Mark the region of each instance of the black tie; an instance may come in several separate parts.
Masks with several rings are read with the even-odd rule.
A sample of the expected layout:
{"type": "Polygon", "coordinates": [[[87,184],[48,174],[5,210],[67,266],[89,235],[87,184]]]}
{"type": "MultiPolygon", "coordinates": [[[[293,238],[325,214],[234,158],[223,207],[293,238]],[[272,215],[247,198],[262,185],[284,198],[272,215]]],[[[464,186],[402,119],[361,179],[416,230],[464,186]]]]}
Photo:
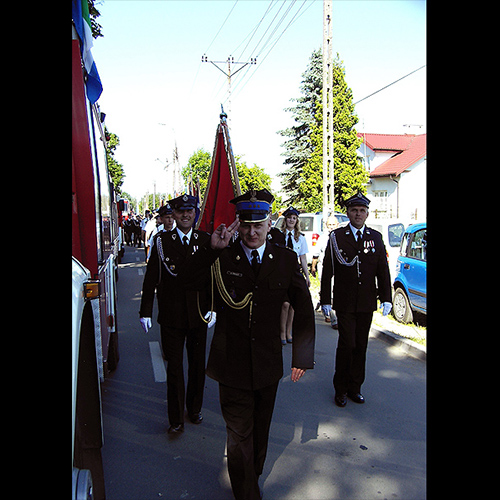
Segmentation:
{"type": "Polygon", "coordinates": [[[257,250],[253,249],[251,253],[252,257],[251,261],[251,265],[254,272],[255,276],[257,276],[260,268],[260,263],[258,262],[258,258],[259,258],[257,250]]]}
{"type": "Polygon", "coordinates": [[[186,234],[183,238],[183,248],[185,253],[187,253],[188,246],[189,244],[189,240],[186,234]]]}
{"type": "Polygon", "coordinates": [[[362,233],[359,229],[356,234],[357,234],[357,239],[358,247],[361,247],[362,233]]]}
{"type": "Polygon", "coordinates": [[[288,248],[293,250],[293,244],[291,234],[291,232],[288,232],[288,237],[286,245],[287,247],[288,248]]]}

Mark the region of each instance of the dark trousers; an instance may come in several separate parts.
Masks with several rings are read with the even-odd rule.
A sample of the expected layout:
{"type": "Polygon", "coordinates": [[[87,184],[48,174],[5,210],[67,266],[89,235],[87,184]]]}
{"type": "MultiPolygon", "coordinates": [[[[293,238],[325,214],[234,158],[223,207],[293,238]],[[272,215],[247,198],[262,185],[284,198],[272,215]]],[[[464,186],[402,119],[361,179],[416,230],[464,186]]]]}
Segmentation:
{"type": "Polygon", "coordinates": [[[205,379],[205,357],[207,330],[206,325],[192,329],[182,329],[172,328],[160,325],[162,346],[163,352],[167,361],[167,394],[168,416],[170,425],[178,425],[184,422],[184,408],[185,404],[189,414],[201,412],[205,379]],[[188,366],[188,375],[187,392],[185,388],[183,363],[184,349],[184,343],[186,343],[188,366]]]}
{"type": "Polygon", "coordinates": [[[365,366],[369,332],[373,313],[356,313],[336,311],[338,322],[338,330],[339,334],[335,364],[335,373],[333,379],[333,383],[336,393],[359,393],[365,378],[365,366]]]}
{"type": "Polygon", "coordinates": [[[219,392],[222,414],[226,423],[227,435],[227,457],[228,469],[233,493],[236,500],[261,500],[258,482],[259,477],[262,473],[267,451],[269,433],[276,395],[279,381],[260,390],[245,390],[232,388],[219,383],[219,392]]]}

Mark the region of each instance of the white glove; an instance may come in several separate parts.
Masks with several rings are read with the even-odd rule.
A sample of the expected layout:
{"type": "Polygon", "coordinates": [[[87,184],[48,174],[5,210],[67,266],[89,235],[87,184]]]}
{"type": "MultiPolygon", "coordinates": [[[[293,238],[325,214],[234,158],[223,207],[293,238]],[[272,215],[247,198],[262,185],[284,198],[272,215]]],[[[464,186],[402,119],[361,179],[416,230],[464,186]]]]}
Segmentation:
{"type": "Polygon", "coordinates": [[[211,315],[210,321],[208,323],[207,327],[210,328],[215,325],[216,321],[216,313],[214,312],[208,311],[204,317],[206,321],[211,315]]]}
{"type": "Polygon", "coordinates": [[[147,317],[143,318],[142,316],[140,319],[140,321],[141,325],[145,332],[146,333],[148,333],[148,329],[152,327],[152,322],[151,318],[147,317]]]}
{"type": "Polygon", "coordinates": [[[382,312],[383,316],[387,316],[390,312],[392,308],[392,304],[389,302],[384,302],[381,304],[382,312]]]}
{"type": "Polygon", "coordinates": [[[330,318],[330,316],[332,309],[331,305],[327,304],[328,305],[322,305],[321,308],[324,316],[330,318]]]}

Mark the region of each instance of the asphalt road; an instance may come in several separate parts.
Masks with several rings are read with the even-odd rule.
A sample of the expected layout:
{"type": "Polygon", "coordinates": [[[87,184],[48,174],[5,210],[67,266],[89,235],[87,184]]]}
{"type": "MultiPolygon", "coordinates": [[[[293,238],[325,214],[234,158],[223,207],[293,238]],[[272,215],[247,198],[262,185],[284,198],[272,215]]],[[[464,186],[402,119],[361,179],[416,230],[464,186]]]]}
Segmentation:
{"type": "MultiPolygon", "coordinates": [[[[281,380],[271,427],[268,454],[260,483],[263,488],[265,500],[379,500],[424,500],[426,496],[426,362],[411,357],[377,338],[370,338],[367,359],[367,377],[362,389],[367,403],[359,406],[349,400],[345,409],[334,406],[332,381],[337,334],[317,312],[316,366],[297,383],[292,383],[289,374],[291,346],[284,346],[285,377],[281,380]]],[[[166,402],[165,366],[159,352],[160,335],[154,312],[153,329],[144,334],[137,319],[144,271],[144,248],[127,247],[119,270],[118,293],[118,317],[120,360],[117,368],[102,384],[104,444],[102,449],[107,500],[195,499],[200,500],[233,500],[228,477],[225,456],[226,433],[218,402],[218,384],[207,377],[203,409],[204,422],[196,426],[186,421],[184,434],[173,438],[166,433],[168,426],[166,402]]],[[[209,330],[207,354],[212,336],[209,330]]]]}

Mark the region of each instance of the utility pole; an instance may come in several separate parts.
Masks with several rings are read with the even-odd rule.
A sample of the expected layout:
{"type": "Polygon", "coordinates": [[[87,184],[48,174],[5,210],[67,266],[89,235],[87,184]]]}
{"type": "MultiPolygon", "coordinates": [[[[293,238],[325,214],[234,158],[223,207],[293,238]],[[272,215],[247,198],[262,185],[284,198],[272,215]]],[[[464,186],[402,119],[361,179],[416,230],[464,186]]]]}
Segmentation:
{"type": "Polygon", "coordinates": [[[332,19],[333,13],[332,4],[332,0],[323,0],[323,94],[322,98],[323,110],[323,220],[326,221],[327,215],[334,212],[334,160],[333,137],[333,92],[332,85],[333,69],[332,46],[332,19]]]}
{"type": "Polygon", "coordinates": [[[257,64],[257,58],[251,58],[250,62],[242,62],[234,61],[234,57],[230,55],[226,61],[215,61],[209,60],[205,54],[202,57],[202,62],[209,62],[223,73],[227,77],[228,81],[228,95],[229,121],[231,118],[231,78],[249,64],[257,64]],[[231,65],[242,64],[242,66],[231,74],[231,65]],[[227,72],[216,64],[224,64],[227,63],[227,72]]]}
{"type": "Polygon", "coordinates": [[[176,140],[175,141],[175,146],[173,152],[173,161],[174,167],[173,180],[175,195],[176,196],[180,195],[183,191],[181,181],[181,176],[178,150],[176,140]]]}

